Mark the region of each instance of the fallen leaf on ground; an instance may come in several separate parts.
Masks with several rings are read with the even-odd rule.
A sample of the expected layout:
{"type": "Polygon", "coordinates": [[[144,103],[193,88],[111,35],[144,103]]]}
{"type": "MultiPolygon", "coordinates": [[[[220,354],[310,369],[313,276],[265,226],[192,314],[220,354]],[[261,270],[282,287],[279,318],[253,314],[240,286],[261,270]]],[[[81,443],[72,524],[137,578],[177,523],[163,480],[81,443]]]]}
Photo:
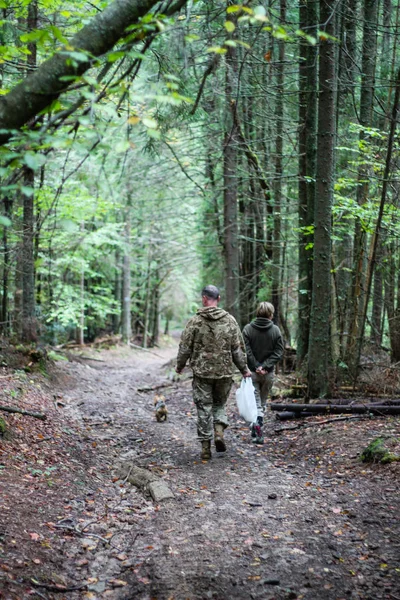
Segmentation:
{"type": "Polygon", "coordinates": [[[117,579],[112,579],[114,580],[109,580],[108,583],[114,587],[123,587],[127,585],[127,582],[123,580],[117,579]]]}
{"type": "Polygon", "coordinates": [[[128,556],[126,554],[122,553],[117,555],[116,556],[115,558],[120,561],[124,561],[128,559],[128,556]]]}

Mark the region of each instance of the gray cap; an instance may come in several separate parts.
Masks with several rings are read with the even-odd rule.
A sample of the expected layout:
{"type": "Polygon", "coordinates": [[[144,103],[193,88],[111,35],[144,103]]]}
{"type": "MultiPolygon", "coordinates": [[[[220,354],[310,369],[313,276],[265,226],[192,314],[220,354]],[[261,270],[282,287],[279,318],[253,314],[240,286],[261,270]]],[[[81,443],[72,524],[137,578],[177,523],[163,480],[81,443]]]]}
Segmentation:
{"type": "Polygon", "coordinates": [[[216,286],[212,285],[207,285],[202,289],[201,296],[206,296],[209,298],[218,299],[220,295],[219,289],[216,286]]]}

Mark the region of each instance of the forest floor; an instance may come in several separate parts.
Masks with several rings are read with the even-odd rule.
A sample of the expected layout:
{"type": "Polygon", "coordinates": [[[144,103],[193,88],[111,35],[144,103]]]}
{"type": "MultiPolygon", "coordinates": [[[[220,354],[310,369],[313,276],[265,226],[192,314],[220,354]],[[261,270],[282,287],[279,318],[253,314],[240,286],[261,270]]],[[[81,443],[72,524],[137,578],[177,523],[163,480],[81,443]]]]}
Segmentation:
{"type": "Polygon", "coordinates": [[[139,600],[324,599],[400,600],[400,463],[364,465],[359,459],[360,452],[378,435],[392,435],[400,439],[400,417],[364,419],[321,424],[322,416],[306,420],[315,426],[277,432],[289,424],[278,424],[273,413],[268,413],[264,446],[251,445],[248,427],[237,415],[233,391],[228,409],[232,426],[226,431],[227,453],[215,453],[208,464],[199,459],[200,444],[196,441],[196,422],[189,371],[178,381],[172,380],[176,342],[150,353],[120,348],[104,351],[84,350],[94,358],[56,364],[50,377],[3,368],[0,403],[48,412],[46,422],[20,415],[6,417],[13,438],[0,442],[0,599],[9,600],[30,598],[139,600]],[[127,481],[135,466],[155,475],[173,492],[173,499],[157,502],[127,481]],[[169,413],[167,422],[155,422],[153,400],[157,392],[165,397],[169,413]],[[145,391],[159,384],[167,387],[145,391]]]}

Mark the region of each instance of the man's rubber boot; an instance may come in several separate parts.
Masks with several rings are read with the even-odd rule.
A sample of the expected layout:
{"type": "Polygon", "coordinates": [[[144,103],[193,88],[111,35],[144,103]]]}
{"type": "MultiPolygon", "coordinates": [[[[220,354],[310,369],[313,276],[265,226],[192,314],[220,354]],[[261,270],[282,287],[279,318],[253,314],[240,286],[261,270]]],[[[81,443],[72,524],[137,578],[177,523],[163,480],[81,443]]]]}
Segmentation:
{"type": "Polygon", "coordinates": [[[209,440],[205,440],[207,441],[202,441],[202,449],[200,457],[201,457],[201,460],[210,460],[211,458],[211,441],[209,440]]]}
{"type": "Polygon", "coordinates": [[[216,424],[214,430],[214,437],[215,447],[218,453],[219,452],[225,452],[226,450],[226,444],[224,438],[224,427],[220,424],[216,424]]]}

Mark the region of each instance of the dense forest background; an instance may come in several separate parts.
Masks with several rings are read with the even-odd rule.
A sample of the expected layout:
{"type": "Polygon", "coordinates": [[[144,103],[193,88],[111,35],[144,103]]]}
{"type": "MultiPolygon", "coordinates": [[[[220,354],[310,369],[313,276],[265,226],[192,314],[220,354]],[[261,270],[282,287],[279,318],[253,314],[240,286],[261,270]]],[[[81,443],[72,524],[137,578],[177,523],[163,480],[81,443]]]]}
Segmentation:
{"type": "Polygon", "coordinates": [[[127,0],[80,2],[0,0],[2,15],[0,28],[1,248],[1,327],[3,335],[19,341],[59,344],[75,339],[79,344],[109,332],[147,347],[158,343],[159,335],[183,324],[196,308],[201,287],[208,282],[221,287],[224,305],[242,325],[251,320],[258,301],[272,301],[287,344],[297,348],[297,366],[306,375],[310,397],[327,395],[336,381],[356,380],[364,348],[387,351],[393,362],[400,362],[399,193],[399,142],[396,130],[400,85],[398,46],[400,3],[393,0],[281,0],[264,2],[127,0]]]}

